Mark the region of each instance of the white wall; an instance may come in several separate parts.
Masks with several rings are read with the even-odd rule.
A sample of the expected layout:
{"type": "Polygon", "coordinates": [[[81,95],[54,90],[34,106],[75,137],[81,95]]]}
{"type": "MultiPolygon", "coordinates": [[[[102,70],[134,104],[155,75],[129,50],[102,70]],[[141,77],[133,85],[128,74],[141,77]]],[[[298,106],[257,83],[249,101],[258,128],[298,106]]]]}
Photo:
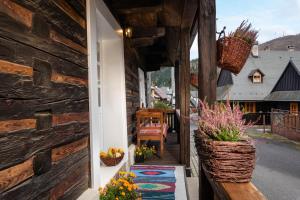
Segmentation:
{"type": "Polygon", "coordinates": [[[138,67],[139,83],[139,87],[140,103],[140,107],[141,107],[143,103],[144,107],[146,107],[146,95],[145,91],[146,93],[145,88],[145,75],[143,70],[139,68],[138,67]]]}

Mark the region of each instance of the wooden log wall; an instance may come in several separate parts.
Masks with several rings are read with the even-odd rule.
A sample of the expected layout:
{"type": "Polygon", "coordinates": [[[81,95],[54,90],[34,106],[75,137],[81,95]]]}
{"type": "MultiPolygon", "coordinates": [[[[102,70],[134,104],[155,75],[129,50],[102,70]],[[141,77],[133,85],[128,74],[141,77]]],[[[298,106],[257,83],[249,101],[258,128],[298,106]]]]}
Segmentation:
{"type": "Polygon", "coordinates": [[[88,75],[86,33],[85,0],[75,0],[47,1],[41,0],[0,0],[0,139],[0,200],[25,199],[75,199],[89,186],[89,142],[88,75]]]}
{"type": "Polygon", "coordinates": [[[140,106],[139,85],[139,77],[138,73],[139,61],[137,55],[135,51],[132,47],[130,42],[126,39],[124,40],[125,56],[125,70],[126,94],[127,116],[127,124],[128,140],[129,144],[132,143],[133,136],[136,134],[136,118],[135,114],[138,109],[140,106]]]}

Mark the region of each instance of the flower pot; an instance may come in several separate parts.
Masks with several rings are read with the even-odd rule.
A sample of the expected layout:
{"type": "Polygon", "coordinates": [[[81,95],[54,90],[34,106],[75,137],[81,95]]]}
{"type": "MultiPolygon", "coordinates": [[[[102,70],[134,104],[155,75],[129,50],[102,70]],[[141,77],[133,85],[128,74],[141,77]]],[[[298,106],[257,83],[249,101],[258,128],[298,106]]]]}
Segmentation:
{"type": "Polygon", "coordinates": [[[219,67],[230,71],[235,74],[238,74],[241,70],[245,64],[245,63],[248,58],[251,51],[252,46],[248,43],[242,39],[237,37],[226,37],[218,39],[217,44],[217,59],[218,65],[219,67]]]}
{"type": "Polygon", "coordinates": [[[135,162],[138,163],[144,163],[145,160],[143,155],[139,156],[141,155],[136,155],[135,158],[135,162]]]}
{"type": "Polygon", "coordinates": [[[247,139],[242,141],[236,142],[218,141],[214,141],[208,138],[207,135],[199,130],[194,132],[195,143],[196,147],[199,158],[204,165],[209,175],[215,180],[221,182],[232,182],[241,183],[250,182],[255,165],[255,148],[251,139],[247,139]]]}
{"type": "Polygon", "coordinates": [[[122,160],[124,156],[124,153],[122,153],[120,157],[112,157],[114,158],[108,157],[100,157],[102,162],[107,166],[115,166],[119,164],[122,160]]]}

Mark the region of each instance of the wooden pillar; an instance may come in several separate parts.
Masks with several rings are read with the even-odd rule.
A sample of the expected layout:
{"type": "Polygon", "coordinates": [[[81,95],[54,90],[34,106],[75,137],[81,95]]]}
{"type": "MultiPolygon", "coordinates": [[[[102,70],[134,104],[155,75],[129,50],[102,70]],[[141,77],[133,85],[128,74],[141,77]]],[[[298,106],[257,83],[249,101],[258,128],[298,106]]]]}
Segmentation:
{"type": "MultiPolygon", "coordinates": [[[[180,109],[180,92],[179,87],[180,83],[179,72],[179,60],[176,60],[175,63],[175,110],[180,109]]],[[[174,118],[176,134],[177,134],[177,144],[180,144],[180,121],[177,116],[177,113],[175,113],[175,118],[174,118]]]]}
{"type": "Polygon", "coordinates": [[[175,107],[176,109],[180,109],[180,100],[179,85],[179,63],[178,59],[175,63],[175,107]]]}
{"type": "Polygon", "coordinates": [[[186,165],[187,172],[190,171],[190,118],[189,114],[190,114],[189,110],[190,106],[190,44],[190,33],[189,29],[182,29],[180,38],[181,56],[179,72],[180,82],[179,91],[180,89],[180,132],[181,138],[180,136],[181,159],[181,163],[186,165]]]}
{"type": "Polygon", "coordinates": [[[216,7],[215,0],[198,0],[198,51],[199,55],[198,66],[199,73],[198,74],[198,95],[201,100],[206,99],[209,104],[215,103],[216,99],[217,75],[216,50],[216,7]]]}
{"type": "MultiPolygon", "coordinates": [[[[213,104],[216,100],[217,75],[216,52],[216,7],[215,0],[198,0],[198,52],[199,56],[198,63],[198,97],[202,100],[206,99],[209,104],[213,104]]],[[[204,174],[202,167],[201,160],[199,160],[199,199],[204,200],[208,200],[213,199],[213,193],[210,184],[204,174]]]]}

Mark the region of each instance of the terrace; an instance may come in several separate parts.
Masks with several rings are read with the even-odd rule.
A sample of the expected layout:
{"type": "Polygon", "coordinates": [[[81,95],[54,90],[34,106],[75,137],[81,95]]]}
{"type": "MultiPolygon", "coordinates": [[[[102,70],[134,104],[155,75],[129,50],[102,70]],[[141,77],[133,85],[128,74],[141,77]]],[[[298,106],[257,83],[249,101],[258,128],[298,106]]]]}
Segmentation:
{"type": "Polygon", "coordinates": [[[135,132],[135,113],[140,104],[142,90],[139,86],[139,70],[145,72],[157,70],[162,66],[175,67],[175,77],[176,109],[172,115],[176,132],[169,133],[164,157],[145,163],[151,165],[183,165],[186,177],[199,173],[199,198],[204,199],[265,199],[253,184],[232,184],[218,183],[208,177],[200,162],[195,162],[195,152],[191,138],[190,117],[190,48],[197,33],[199,48],[199,98],[214,102],[216,98],[216,9],[215,1],[207,0],[128,0],[124,1],[114,0],[97,1],[93,0],[55,1],[14,1],[6,0],[0,2],[1,25],[0,32],[0,76],[4,83],[0,88],[0,199],[76,199],[85,191],[83,199],[92,199],[99,186],[103,186],[122,169],[128,169],[134,162],[131,157],[135,147],[132,140],[135,132]],[[112,146],[122,147],[126,154],[123,161],[115,167],[107,167],[100,164],[99,152],[112,146]]]}

